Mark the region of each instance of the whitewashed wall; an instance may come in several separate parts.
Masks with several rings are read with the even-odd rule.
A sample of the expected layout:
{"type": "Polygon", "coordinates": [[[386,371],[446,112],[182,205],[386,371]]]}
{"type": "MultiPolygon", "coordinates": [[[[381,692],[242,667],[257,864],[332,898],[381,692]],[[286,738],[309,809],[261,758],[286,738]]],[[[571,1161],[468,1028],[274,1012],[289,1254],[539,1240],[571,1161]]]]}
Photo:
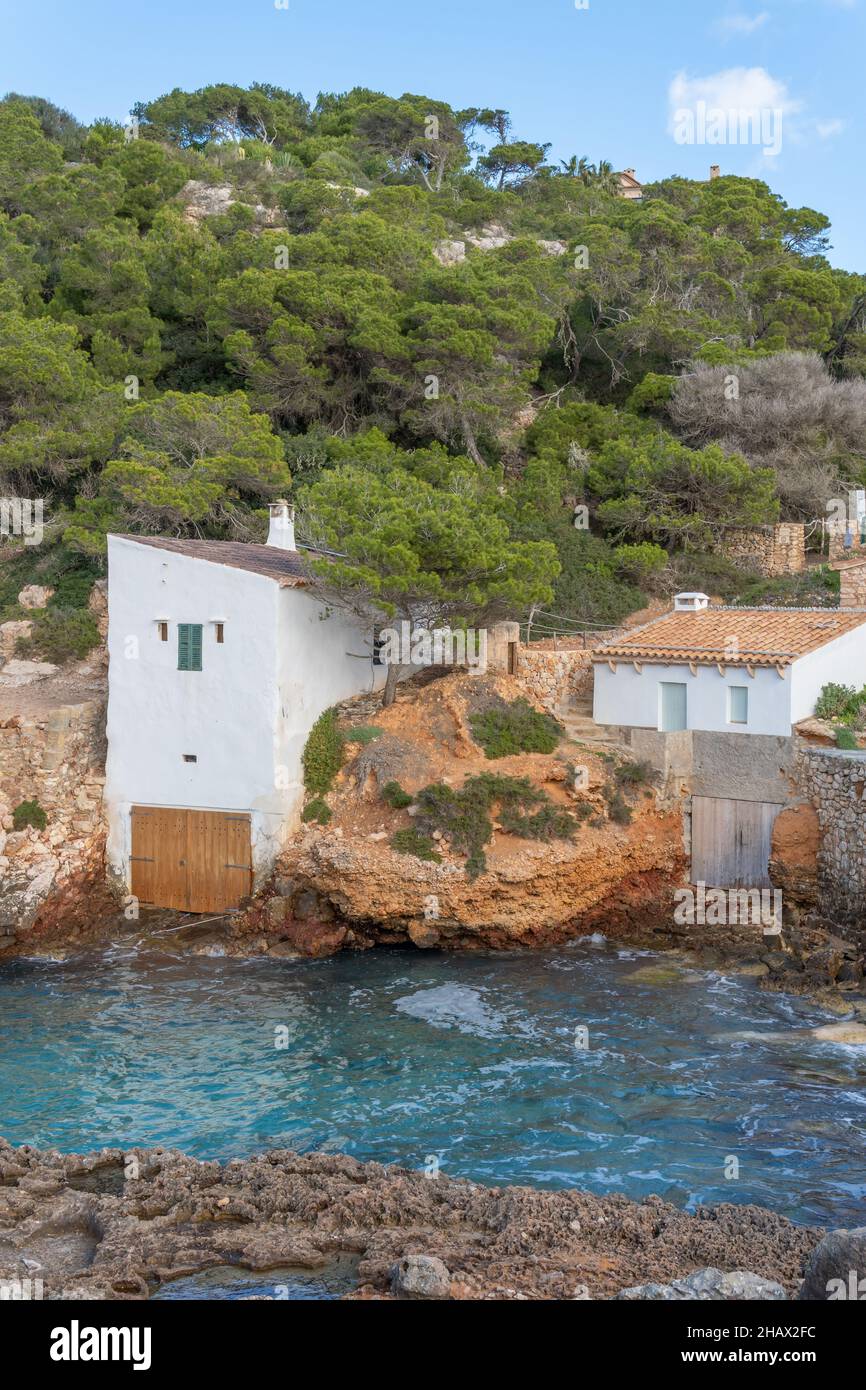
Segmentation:
{"type": "Polygon", "coordinates": [[[109,541],[109,668],[108,747],[105,798],[109,826],[108,863],[129,883],[130,808],[133,803],[251,813],[254,868],[259,881],[298,819],[303,798],[301,756],[312,723],[327,706],[381,683],[385,675],[371,665],[369,644],[344,616],[331,615],[300,589],[283,589],[265,576],[110,536],[109,541]],[[202,672],[178,671],[178,623],[203,624],[202,672]],[[157,621],[169,621],[169,641],[160,642],[157,621]],[[215,622],[224,622],[224,643],[216,643],[215,622]],[[197,763],[185,763],[183,754],[196,754],[197,763]]]}
{"type": "Polygon", "coordinates": [[[866,625],[843,635],[831,643],[799,659],[793,666],[792,718],[795,723],[814,714],[815,703],[824,685],[833,682],[855,686],[858,690],[866,684],[866,625]]]}
{"type": "Polygon", "coordinates": [[[724,677],[716,667],[697,667],[694,677],[687,665],[643,663],[639,674],[631,662],[618,658],[614,673],[606,663],[596,662],[594,684],[594,718],[597,723],[659,729],[659,687],[662,682],[683,682],[687,689],[687,728],[714,732],[745,732],[787,736],[791,730],[791,671],[781,678],[774,669],[756,668],[754,679],[743,669],[728,668],[724,677]],[[731,724],[728,720],[728,687],[743,685],[749,690],[749,724],[731,724]]]}

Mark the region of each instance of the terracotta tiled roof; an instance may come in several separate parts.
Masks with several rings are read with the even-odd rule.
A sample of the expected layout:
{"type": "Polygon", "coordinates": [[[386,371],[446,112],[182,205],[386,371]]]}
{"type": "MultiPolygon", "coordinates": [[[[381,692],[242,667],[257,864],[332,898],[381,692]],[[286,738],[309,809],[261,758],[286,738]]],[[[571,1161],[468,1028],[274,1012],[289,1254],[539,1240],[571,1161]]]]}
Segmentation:
{"type": "Polygon", "coordinates": [[[260,574],[276,581],[283,587],[302,587],[310,583],[310,571],[305,557],[316,553],[288,551],[264,544],[198,539],[183,539],[121,534],[118,538],[154,548],[260,574]]]}
{"type": "Polygon", "coordinates": [[[716,607],[697,612],[677,611],[666,614],[594,650],[594,661],[607,661],[616,658],[678,664],[749,666],[788,666],[797,659],[866,623],[866,609],[785,609],[716,607]]]}

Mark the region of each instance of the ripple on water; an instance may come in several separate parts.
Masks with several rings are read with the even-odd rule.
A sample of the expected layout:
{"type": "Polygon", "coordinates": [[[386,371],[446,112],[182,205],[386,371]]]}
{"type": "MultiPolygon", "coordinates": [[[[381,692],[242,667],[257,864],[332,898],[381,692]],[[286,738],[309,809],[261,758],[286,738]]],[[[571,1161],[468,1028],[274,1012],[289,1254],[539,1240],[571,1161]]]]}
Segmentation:
{"type": "Polygon", "coordinates": [[[804,1222],[861,1224],[866,1181],[866,1050],[819,1043],[807,1031],[824,1020],[805,1001],[759,993],[754,980],[676,970],[644,951],[616,949],[601,937],[552,952],[462,956],[384,949],[317,962],[255,961],[114,952],[60,961],[18,961],[0,967],[0,1133],[12,1140],[76,1151],[110,1145],[169,1145],[206,1158],[240,1156],[270,1147],[319,1148],[420,1168],[436,1157],[445,1172],[486,1182],[574,1185],[641,1198],[654,1191],[685,1206],[700,1201],[760,1202],[804,1222]],[[740,1177],[726,1181],[725,1166],[735,1157],[740,1177]]]}

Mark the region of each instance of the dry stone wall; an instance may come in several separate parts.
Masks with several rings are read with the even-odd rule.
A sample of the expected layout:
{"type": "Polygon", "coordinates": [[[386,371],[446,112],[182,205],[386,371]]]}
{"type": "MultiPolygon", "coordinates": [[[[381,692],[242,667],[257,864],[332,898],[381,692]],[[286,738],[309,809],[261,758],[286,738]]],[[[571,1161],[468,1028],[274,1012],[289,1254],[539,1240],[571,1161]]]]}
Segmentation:
{"type": "Polygon", "coordinates": [[[806,568],[805,547],[805,528],[802,524],[780,523],[774,526],[725,530],[717,545],[717,550],[744,568],[757,571],[767,578],[803,572],[806,568]]]}
{"type": "Polygon", "coordinates": [[[821,836],[818,858],[819,905],[828,916],[862,919],[866,897],[866,752],[850,752],[841,750],[809,748],[800,753],[800,776],[803,788],[816,809],[821,836]]]}

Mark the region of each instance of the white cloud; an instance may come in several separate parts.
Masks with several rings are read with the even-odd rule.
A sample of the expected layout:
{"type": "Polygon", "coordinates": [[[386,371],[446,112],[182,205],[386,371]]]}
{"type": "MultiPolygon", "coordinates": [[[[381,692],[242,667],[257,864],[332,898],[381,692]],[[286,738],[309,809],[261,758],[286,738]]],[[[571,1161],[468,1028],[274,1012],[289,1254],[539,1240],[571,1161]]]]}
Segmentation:
{"type": "Polygon", "coordinates": [[[783,129],[801,108],[802,103],[793,97],[785,84],[760,67],[748,68],[738,67],[699,77],[692,77],[681,71],[673,78],[668,91],[668,130],[678,144],[706,146],[730,145],[749,146],[760,149],[764,158],[774,159],[782,152],[783,129]]]}
{"type": "Polygon", "coordinates": [[[840,118],[833,118],[824,120],[818,120],[815,126],[816,132],[821,139],[828,139],[843,132],[846,127],[846,122],[840,118]]]}
{"type": "Polygon", "coordinates": [[[715,31],[722,37],[749,36],[764,26],[770,19],[769,11],[763,11],[754,15],[750,15],[743,13],[735,13],[727,15],[717,20],[714,26],[715,31]]]}

